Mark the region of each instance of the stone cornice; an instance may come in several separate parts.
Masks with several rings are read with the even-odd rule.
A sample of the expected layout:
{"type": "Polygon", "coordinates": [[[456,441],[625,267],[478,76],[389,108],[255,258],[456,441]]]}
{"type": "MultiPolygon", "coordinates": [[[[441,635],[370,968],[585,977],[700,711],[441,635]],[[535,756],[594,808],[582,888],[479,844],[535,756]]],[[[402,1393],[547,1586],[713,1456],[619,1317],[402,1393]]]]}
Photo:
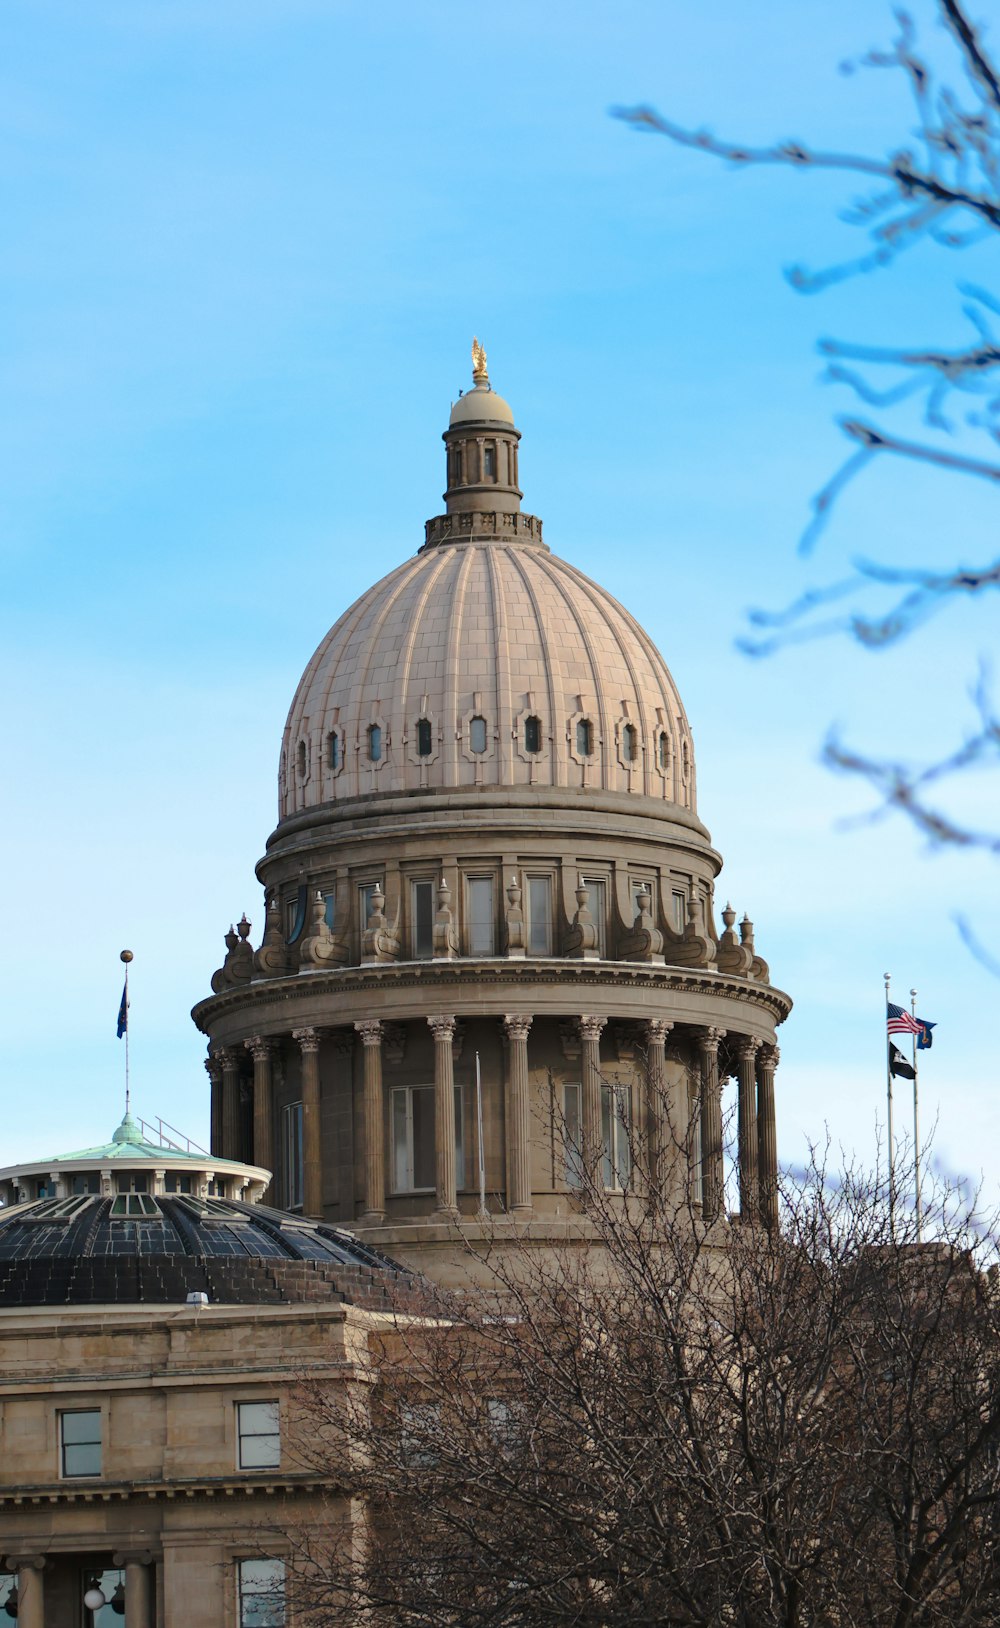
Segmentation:
{"type": "MultiPolygon", "coordinates": [[[[615,992],[642,990],[652,996],[704,996],[738,1004],[749,1011],[755,1009],[771,1024],[782,1023],[792,1009],[791,997],[774,987],[705,969],[652,966],[638,963],[469,958],[449,961],[408,962],[305,972],[277,979],[260,979],[210,997],[196,1005],[191,1013],[197,1026],[208,1035],[225,1018],[246,1012],[248,1022],[264,1024],[273,1033],[292,1027],[293,1017],[283,1018],[283,1011],[302,1004],[373,993],[434,990],[436,997],[455,1003],[456,1016],[481,1012],[483,989],[496,990],[498,1007],[515,991],[530,1003],[532,992],[546,988],[559,997],[565,992],[564,1013],[578,1011],[585,992],[590,1006],[614,1005],[615,992]]],[[[354,1011],[344,1011],[343,1024],[356,1022],[354,1011]]],[[[738,1032],[742,1028],[735,1015],[731,1027],[738,1032]]]]}
{"type": "Polygon", "coordinates": [[[43,1483],[34,1486],[0,1487],[0,1507],[15,1508],[76,1504],[158,1502],[244,1498],[250,1499],[262,1494],[269,1497],[342,1492],[342,1484],[336,1480],[303,1472],[274,1475],[250,1479],[245,1475],[147,1481],[97,1481],[86,1484],[65,1482],[43,1483]]]}

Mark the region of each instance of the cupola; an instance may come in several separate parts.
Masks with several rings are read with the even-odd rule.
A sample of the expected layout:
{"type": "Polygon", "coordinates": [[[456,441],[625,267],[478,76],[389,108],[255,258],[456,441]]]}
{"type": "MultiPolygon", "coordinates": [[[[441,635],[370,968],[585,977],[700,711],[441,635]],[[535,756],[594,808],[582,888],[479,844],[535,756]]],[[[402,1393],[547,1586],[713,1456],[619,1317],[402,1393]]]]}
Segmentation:
{"type": "Polygon", "coordinates": [[[446,489],[444,495],[447,514],[502,510],[518,513],[522,494],[518,485],[518,443],[520,439],[509,404],[490,385],[485,349],[475,337],[472,347],[473,389],[461,395],[452,407],[449,426],[443,437],[447,448],[446,489]]]}

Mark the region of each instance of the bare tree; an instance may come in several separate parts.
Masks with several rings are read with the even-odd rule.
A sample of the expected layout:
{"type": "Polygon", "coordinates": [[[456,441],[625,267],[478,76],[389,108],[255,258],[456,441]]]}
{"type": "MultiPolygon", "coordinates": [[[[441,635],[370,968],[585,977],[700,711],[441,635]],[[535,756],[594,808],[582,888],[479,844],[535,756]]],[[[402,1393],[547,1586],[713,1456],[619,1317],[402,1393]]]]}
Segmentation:
{"type": "MultiPolygon", "coordinates": [[[[952,55],[951,78],[940,76],[907,11],[895,10],[896,36],[890,45],[842,65],[845,73],[860,69],[904,75],[912,100],[916,125],[896,150],[883,154],[819,149],[794,139],[753,147],[688,128],[650,107],[619,109],[617,115],[637,130],[657,134],[736,166],[780,166],[802,171],[834,171],[864,184],[865,192],[851,200],[841,217],[866,238],[858,255],[817,271],[795,266],[788,275],[795,289],[811,294],[860,274],[886,272],[917,244],[928,241],[949,252],[1000,234],[1000,77],[981,29],[960,0],[937,0],[940,18],[952,55]]],[[[838,421],[849,446],[848,456],[816,496],[800,545],[804,554],[813,551],[844,489],[874,463],[889,458],[929,466],[956,477],[1000,483],[1000,343],[996,330],[1000,299],[985,288],[960,283],[959,294],[971,332],[968,342],[955,350],[922,339],[912,344],[861,345],[829,338],[819,342],[830,380],[850,388],[864,411],[838,421]],[[907,434],[903,414],[914,401],[922,402],[923,434],[907,434]]],[[[897,569],[866,559],[855,560],[851,577],[802,595],[781,611],[755,611],[743,649],[760,655],[793,641],[844,630],[869,649],[892,646],[958,599],[985,599],[1000,588],[1000,556],[974,566],[945,561],[935,569],[897,569]],[[860,609],[861,596],[874,589],[889,592],[888,608],[875,614],[860,609]]],[[[1000,723],[982,673],[973,690],[974,721],[958,746],[941,760],[921,765],[865,757],[831,733],[823,750],[830,767],[862,777],[878,792],[880,812],[904,812],[930,841],[1000,851],[1000,832],[975,830],[941,810],[937,800],[949,778],[972,767],[1000,766],[1000,723]]]]}
{"type": "Polygon", "coordinates": [[[489,1290],[433,1291],[372,1333],[369,1384],[350,1392],[304,1383],[299,1398],[308,1467],[335,1471],[358,1516],[352,1543],[302,1533],[290,1583],[302,1621],[318,1625],[695,1625],[908,1628],[995,1623],[1000,1617],[1000,1319],[991,1240],[953,1189],[924,1193],[933,1242],[920,1244],[905,1213],[890,1223],[886,1178],[853,1170],[834,1183],[820,1158],[782,1192],[780,1226],[764,1226],[753,1213],[709,1227],[650,1159],[626,1196],[603,1189],[598,1163],[585,1164],[577,1225],[560,1249],[540,1249],[500,1221],[489,1290]]]}

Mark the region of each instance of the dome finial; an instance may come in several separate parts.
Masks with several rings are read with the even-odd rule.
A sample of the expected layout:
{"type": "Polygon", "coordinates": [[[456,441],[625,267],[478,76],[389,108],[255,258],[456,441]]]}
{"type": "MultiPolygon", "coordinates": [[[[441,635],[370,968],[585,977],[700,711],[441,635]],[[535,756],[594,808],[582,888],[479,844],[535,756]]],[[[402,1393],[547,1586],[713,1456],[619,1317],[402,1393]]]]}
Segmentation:
{"type": "Polygon", "coordinates": [[[487,367],[487,357],[485,347],[479,342],[478,338],[474,336],[472,344],[473,382],[477,385],[483,384],[488,386],[489,382],[487,367]]]}

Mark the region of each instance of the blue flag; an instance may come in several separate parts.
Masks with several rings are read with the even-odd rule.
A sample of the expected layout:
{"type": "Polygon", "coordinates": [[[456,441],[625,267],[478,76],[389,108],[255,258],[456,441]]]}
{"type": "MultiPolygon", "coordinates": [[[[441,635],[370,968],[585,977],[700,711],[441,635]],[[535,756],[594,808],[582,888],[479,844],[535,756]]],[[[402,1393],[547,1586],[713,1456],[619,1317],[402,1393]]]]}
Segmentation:
{"type": "Polygon", "coordinates": [[[931,1049],[933,1039],[932,1031],[936,1023],[918,1018],[919,1032],[916,1040],[917,1050],[931,1049]]]}
{"type": "Polygon", "coordinates": [[[128,1013],[127,984],[124,986],[117,1021],[117,1036],[120,1040],[125,1034],[128,1026],[128,1013]]]}

